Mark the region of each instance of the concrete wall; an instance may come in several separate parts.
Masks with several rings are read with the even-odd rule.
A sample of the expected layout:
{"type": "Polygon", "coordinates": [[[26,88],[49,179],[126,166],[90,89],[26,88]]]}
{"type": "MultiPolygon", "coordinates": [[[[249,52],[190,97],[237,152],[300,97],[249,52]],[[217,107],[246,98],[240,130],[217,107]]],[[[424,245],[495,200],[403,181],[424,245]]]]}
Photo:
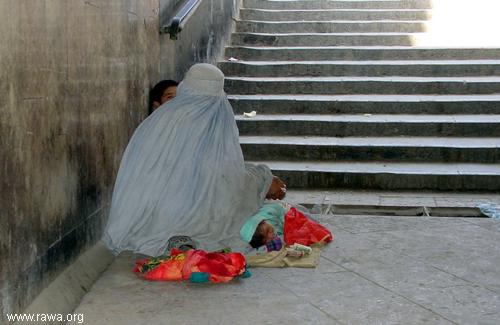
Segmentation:
{"type": "Polygon", "coordinates": [[[160,47],[158,30],[159,22],[159,0],[0,0],[0,324],[5,320],[5,313],[20,311],[70,263],[83,251],[100,237],[122,151],[134,129],[147,113],[148,90],[159,78],[160,47]]]}
{"type": "Polygon", "coordinates": [[[6,313],[20,312],[59,274],[87,248],[100,238],[108,210],[114,181],[122,152],[135,128],[147,114],[148,90],[159,80],[165,78],[181,79],[191,64],[198,62],[216,62],[231,32],[232,19],[239,5],[239,0],[204,0],[175,42],[158,33],[160,22],[168,21],[180,4],[179,0],[0,0],[0,256],[0,323],[4,322],[6,313]]]}
{"type": "MultiPolygon", "coordinates": [[[[195,12],[189,19],[185,27],[178,36],[178,40],[170,40],[168,33],[161,36],[161,74],[164,79],[168,79],[181,80],[188,69],[193,63],[206,62],[214,64],[222,57],[224,45],[229,43],[230,35],[233,28],[234,22],[232,18],[237,16],[240,5],[240,0],[203,0],[195,12]]],[[[172,9],[178,6],[178,0],[160,0],[160,12],[162,24],[168,24],[171,18],[172,9]]]]}

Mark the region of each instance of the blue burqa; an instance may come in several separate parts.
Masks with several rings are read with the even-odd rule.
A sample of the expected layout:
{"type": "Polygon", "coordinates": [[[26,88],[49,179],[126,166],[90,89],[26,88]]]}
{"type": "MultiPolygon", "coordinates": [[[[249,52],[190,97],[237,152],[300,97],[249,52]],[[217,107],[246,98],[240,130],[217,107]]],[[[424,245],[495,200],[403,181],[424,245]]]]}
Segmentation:
{"type": "Polygon", "coordinates": [[[245,164],[239,142],[238,131],[231,106],[223,90],[224,76],[220,70],[210,64],[196,64],[188,71],[185,78],[178,87],[177,96],[160,107],[139,126],[133,135],[124,153],[115,184],[109,217],[103,239],[115,255],[126,249],[153,256],[164,254],[170,236],[185,235],[192,237],[203,249],[212,250],[228,246],[238,251],[246,245],[239,237],[239,231],[246,219],[255,213],[262,204],[272,180],[272,174],[267,166],[245,164]]]}

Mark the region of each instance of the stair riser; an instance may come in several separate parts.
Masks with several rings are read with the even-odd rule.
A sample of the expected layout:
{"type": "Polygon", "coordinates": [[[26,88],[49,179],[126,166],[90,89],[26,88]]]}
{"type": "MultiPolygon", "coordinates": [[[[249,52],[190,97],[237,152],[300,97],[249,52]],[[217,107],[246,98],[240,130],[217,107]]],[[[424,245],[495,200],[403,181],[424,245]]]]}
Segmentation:
{"type": "Polygon", "coordinates": [[[367,64],[363,65],[357,64],[347,65],[349,64],[336,65],[330,64],[326,65],[318,64],[297,64],[275,65],[256,65],[240,64],[228,62],[220,62],[219,66],[226,76],[270,77],[305,76],[441,76],[445,77],[462,76],[477,76],[500,75],[500,64],[454,64],[428,65],[422,64],[416,65],[379,65],[367,64]]]}
{"type": "Polygon", "coordinates": [[[268,35],[237,33],[233,33],[231,44],[237,46],[245,45],[250,46],[374,46],[378,45],[389,46],[412,46],[415,42],[410,35],[326,35],[268,35]]]}
{"type": "Polygon", "coordinates": [[[476,114],[500,114],[500,102],[485,101],[469,102],[365,102],[314,101],[274,100],[254,100],[230,99],[235,114],[242,114],[246,112],[256,111],[260,114],[363,114],[367,113],[374,114],[469,114],[473,112],[476,114]]]}
{"type": "Polygon", "coordinates": [[[500,59],[500,49],[400,49],[334,49],[336,48],[323,49],[255,49],[232,47],[228,47],[225,51],[226,58],[233,57],[245,60],[262,60],[266,61],[279,60],[293,60],[297,61],[306,60],[430,60],[468,60],[491,59],[500,59]]]}
{"type": "Polygon", "coordinates": [[[458,148],[442,147],[438,148],[434,147],[403,147],[395,146],[391,147],[359,146],[336,146],[314,145],[292,145],[270,144],[243,144],[241,146],[246,160],[260,160],[263,156],[267,160],[306,161],[336,161],[363,161],[367,162],[382,161],[403,162],[407,161],[428,163],[433,162],[491,163],[495,163],[500,162],[500,148],[458,148]]]}
{"type": "Polygon", "coordinates": [[[500,123],[491,122],[475,123],[466,123],[424,122],[420,123],[398,122],[354,122],[350,121],[346,122],[310,121],[294,121],[284,120],[262,121],[247,119],[236,121],[241,135],[297,136],[326,136],[337,137],[404,136],[437,136],[470,137],[496,137],[500,136],[500,123]]]}
{"type": "Polygon", "coordinates": [[[244,0],[242,8],[267,9],[281,10],[314,9],[430,9],[432,6],[432,1],[428,0],[400,1],[273,1],[251,0],[244,0]]]}
{"type": "Polygon", "coordinates": [[[376,174],[364,173],[344,173],[301,171],[295,171],[273,170],[273,174],[281,178],[287,184],[289,188],[342,188],[384,190],[432,190],[455,191],[496,191],[500,190],[500,175],[449,175],[407,174],[392,174],[380,173],[376,174]]]}
{"type": "Polygon", "coordinates": [[[236,32],[257,33],[345,33],[368,32],[374,33],[387,32],[411,33],[424,32],[427,30],[425,23],[413,22],[408,23],[396,22],[382,22],[350,23],[320,22],[281,23],[268,23],[245,21],[241,21],[237,23],[236,32]]]}
{"type": "Polygon", "coordinates": [[[263,11],[248,9],[242,9],[240,12],[240,19],[245,20],[272,21],[291,21],[295,20],[314,21],[347,20],[428,20],[432,18],[432,15],[430,11],[374,11],[301,11],[263,11]]]}
{"type": "Polygon", "coordinates": [[[225,84],[225,89],[228,94],[329,94],[489,94],[500,93],[500,82],[470,82],[466,83],[458,82],[414,82],[368,81],[269,81],[263,82],[226,79],[225,84]]]}

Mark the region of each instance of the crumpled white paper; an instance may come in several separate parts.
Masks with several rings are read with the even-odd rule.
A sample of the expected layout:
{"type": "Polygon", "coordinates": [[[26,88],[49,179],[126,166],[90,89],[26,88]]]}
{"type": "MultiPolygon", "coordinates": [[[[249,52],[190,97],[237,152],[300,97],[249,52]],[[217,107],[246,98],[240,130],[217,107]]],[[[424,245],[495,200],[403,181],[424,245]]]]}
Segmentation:
{"type": "Polygon", "coordinates": [[[251,118],[256,116],[257,114],[257,112],[256,111],[252,111],[248,113],[245,112],[243,113],[244,117],[251,118]]]}

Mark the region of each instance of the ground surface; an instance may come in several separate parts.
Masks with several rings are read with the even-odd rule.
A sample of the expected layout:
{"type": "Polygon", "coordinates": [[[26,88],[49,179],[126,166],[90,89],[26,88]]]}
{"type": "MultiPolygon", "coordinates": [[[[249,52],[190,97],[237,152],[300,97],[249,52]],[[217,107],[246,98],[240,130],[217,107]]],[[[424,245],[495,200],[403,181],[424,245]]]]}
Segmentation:
{"type": "Polygon", "coordinates": [[[329,226],[335,236],[334,242],[325,248],[318,269],[252,269],[253,277],[221,285],[205,285],[185,283],[148,282],[138,278],[131,272],[134,256],[123,253],[103,275],[84,298],[75,313],[84,313],[85,324],[500,324],[500,221],[482,218],[404,217],[333,215],[321,217],[323,223],[329,226]]]}

